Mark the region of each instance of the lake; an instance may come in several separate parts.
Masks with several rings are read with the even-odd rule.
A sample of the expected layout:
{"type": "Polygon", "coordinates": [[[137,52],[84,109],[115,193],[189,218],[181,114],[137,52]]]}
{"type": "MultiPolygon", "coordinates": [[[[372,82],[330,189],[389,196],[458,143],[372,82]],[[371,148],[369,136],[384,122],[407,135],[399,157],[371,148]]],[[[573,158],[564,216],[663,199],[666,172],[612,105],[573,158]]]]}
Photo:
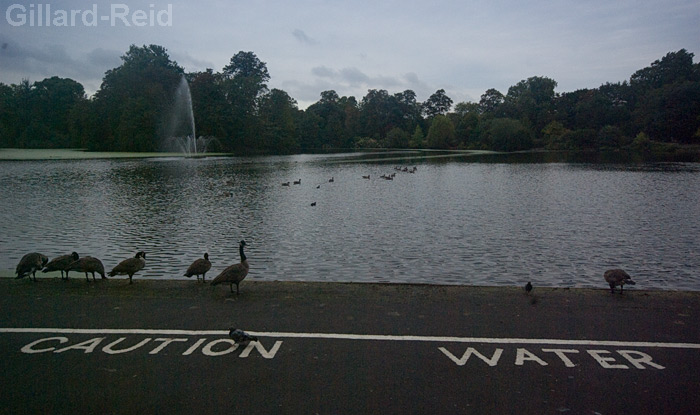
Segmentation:
{"type": "Polygon", "coordinates": [[[136,278],[180,279],[191,262],[207,251],[214,266],[206,277],[209,281],[228,265],[239,262],[238,241],[245,239],[251,268],[249,280],[373,282],[483,285],[523,285],[529,280],[536,286],[563,287],[607,287],[601,276],[606,269],[620,267],[630,272],[641,289],[700,290],[700,163],[627,164],[604,162],[566,162],[552,155],[472,155],[432,152],[389,152],[310,155],[243,157],[47,160],[0,161],[0,270],[8,277],[23,254],[36,250],[52,258],[72,251],[101,258],[107,270],[141,249],[147,253],[147,266],[136,278]],[[415,173],[394,170],[396,166],[416,167],[415,173]],[[396,173],[392,181],[379,178],[396,173]],[[300,179],[302,184],[281,185],[300,179]]]}

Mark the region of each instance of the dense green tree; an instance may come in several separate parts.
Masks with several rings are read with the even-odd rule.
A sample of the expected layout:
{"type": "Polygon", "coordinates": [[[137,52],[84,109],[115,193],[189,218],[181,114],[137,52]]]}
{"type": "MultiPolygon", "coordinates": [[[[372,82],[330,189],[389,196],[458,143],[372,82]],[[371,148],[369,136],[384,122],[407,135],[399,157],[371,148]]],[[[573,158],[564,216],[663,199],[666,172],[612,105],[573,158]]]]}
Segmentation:
{"type": "Polygon", "coordinates": [[[502,105],[505,101],[505,97],[502,93],[495,89],[491,88],[486,91],[481,95],[479,103],[479,108],[481,113],[490,116],[496,117],[502,115],[502,105]]]}
{"type": "Polygon", "coordinates": [[[684,48],[676,52],[670,52],[662,58],[653,62],[650,66],[637,71],[630,77],[630,83],[634,89],[646,90],[659,88],[666,85],[678,82],[693,81],[699,81],[698,74],[693,65],[693,53],[689,53],[684,48]]]}
{"type": "Polygon", "coordinates": [[[422,109],[423,113],[427,118],[431,118],[440,115],[445,115],[450,109],[453,103],[452,99],[447,96],[444,89],[439,89],[428,98],[428,100],[423,103],[422,109]]]}
{"type": "MultiPolygon", "coordinates": [[[[541,147],[559,150],[627,149],[648,154],[659,152],[673,153],[678,144],[699,144],[700,134],[700,64],[693,62],[693,54],[683,49],[670,53],[631,75],[629,82],[603,84],[599,87],[556,94],[556,81],[545,77],[530,77],[510,87],[506,96],[494,89],[486,90],[478,103],[459,102],[451,113],[452,100],[440,89],[421,105],[412,89],[392,94],[385,90],[370,89],[359,102],[353,97],[342,97],[333,90],[323,91],[318,102],[301,111],[292,97],[278,88],[268,91],[269,71],[253,52],[238,52],[218,74],[211,70],[187,74],[198,135],[214,137],[223,151],[283,153],[353,147],[386,147],[479,148],[510,151],[541,147]]],[[[63,147],[74,146],[105,150],[148,151],[158,150],[172,112],[175,91],[184,73],[163,47],[155,45],[139,47],[132,45],[122,58],[121,65],[106,72],[101,86],[92,99],[86,99],[82,85],[72,80],[54,77],[33,83],[23,81],[16,85],[0,85],[0,147],[63,147]]]]}
{"type": "Polygon", "coordinates": [[[101,120],[97,131],[91,132],[90,147],[96,149],[128,151],[154,151],[160,149],[168,113],[172,106],[176,89],[184,72],[178,64],[171,60],[165,48],[155,45],[139,47],[132,45],[122,58],[122,65],[107,71],[100,88],[96,93],[94,99],[93,116],[101,120]]]}
{"type": "Polygon", "coordinates": [[[385,137],[388,132],[396,126],[392,122],[392,104],[390,96],[386,90],[382,90],[370,89],[360,103],[359,107],[360,111],[361,134],[365,136],[372,137],[377,139],[385,137]]]}
{"type": "Polygon", "coordinates": [[[498,151],[507,151],[505,152],[525,150],[532,148],[532,132],[527,128],[518,120],[506,118],[497,118],[490,120],[486,132],[486,136],[491,149],[498,151]]]}
{"type": "Polygon", "coordinates": [[[421,148],[426,146],[425,137],[422,128],[418,125],[417,125],[409,141],[409,147],[414,148],[421,148]]]}
{"type": "Polygon", "coordinates": [[[188,74],[189,88],[190,86],[197,136],[214,137],[221,139],[227,136],[230,129],[229,123],[230,119],[229,114],[230,108],[226,100],[221,84],[222,77],[221,74],[215,74],[212,69],[208,69],[203,72],[199,72],[188,74]]]}
{"type": "Polygon", "coordinates": [[[554,106],[554,102],[556,95],[554,90],[557,85],[556,81],[545,77],[530,77],[509,88],[508,92],[505,99],[506,109],[506,113],[511,118],[527,121],[532,127],[534,131],[539,131],[547,124],[554,119],[553,112],[554,106]]]}
{"type": "Polygon", "coordinates": [[[687,81],[666,85],[648,92],[641,100],[634,114],[636,123],[640,131],[644,132],[653,139],[660,141],[669,141],[688,144],[700,143],[700,138],[697,134],[700,128],[700,82],[693,82],[687,81]]]}
{"type": "Polygon", "coordinates": [[[298,110],[296,101],[285,92],[278,89],[272,89],[269,93],[262,97],[260,108],[260,115],[263,127],[262,147],[266,152],[287,153],[291,153],[299,149],[297,126],[298,110]]]}
{"type": "Polygon", "coordinates": [[[267,91],[267,82],[270,78],[266,65],[252,52],[240,51],[230,59],[229,64],[223,68],[222,90],[230,107],[229,120],[229,130],[225,142],[227,148],[242,152],[256,150],[255,138],[262,128],[258,118],[258,110],[260,99],[267,91]]]}
{"type": "Polygon", "coordinates": [[[443,115],[437,115],[433,117],[426,139],[428,147],[436,149],[447,149],[455,146],[455,129],[454,125],[450,119],[443,115]]]}

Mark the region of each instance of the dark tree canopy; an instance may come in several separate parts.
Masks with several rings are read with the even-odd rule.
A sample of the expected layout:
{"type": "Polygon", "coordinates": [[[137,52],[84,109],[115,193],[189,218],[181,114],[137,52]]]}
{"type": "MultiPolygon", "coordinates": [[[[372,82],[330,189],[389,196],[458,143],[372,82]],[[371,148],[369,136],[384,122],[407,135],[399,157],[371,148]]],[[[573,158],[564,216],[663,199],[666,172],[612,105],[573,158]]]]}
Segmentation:
{"type": "MultiPolygon", "coordinates": [[[[682,146],[700,145],[700,64],[693,62],[694,55],[684,49],[668,54],[632,74],[628,80],[575,91],[558,93],[556,80],[542,76],[532,76],[512,85],[505,95],[493,88],[487,89],[477,102],[453,102],[444,89],[438,90],[421,103],[413,90],[390,92],[383,89],[369,89],[363,97],[343,96],[331,89],[321,92],[318,101],[301,110],[294,98],[281,89],[268,89],[270,75],[266,64],[250,51],[239,51],[219,73],[212,69],[186,74],[161,45],[132,45],[122,58],[121,64],[105,73],[100,89],[90,98],[86,97],[82,85],[70,79],[52,77],[33,83],[25,80],[13,85],[0,84],[0,147],[39,148],[81,147],[95,150],[126,151],[158,151],[177,88],[184,74],[191,90],[193,112],[198,134],[214,138],[215,149],[240,153],[286,153],[324,149],[371,147],[395,148],[478,149],[512,151],[542,148],[557,150],[605,150],[647,153],[651,151],[675,152],[682,146]]],[[[688,151],[700,154],[695,146],[688,151]]]]}

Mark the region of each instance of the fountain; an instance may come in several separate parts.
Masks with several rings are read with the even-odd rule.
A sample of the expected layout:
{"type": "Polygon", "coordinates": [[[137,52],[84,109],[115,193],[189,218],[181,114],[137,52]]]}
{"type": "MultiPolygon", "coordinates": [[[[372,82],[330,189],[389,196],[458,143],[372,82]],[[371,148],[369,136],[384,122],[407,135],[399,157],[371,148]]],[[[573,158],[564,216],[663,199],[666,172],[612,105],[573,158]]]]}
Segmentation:
{"type": "Polygon", "coordinates": [[[173,108],[169,122],[166,126],[165,143],[165,150],[183,153],[189,156],[194,156],[206,152],[208,144],[213,139],[206,137],[196,137],[195,123],[192,104],[192,99],[188,82],[183,74],[175,93],[175,97],[173,103],[173,108]]]}

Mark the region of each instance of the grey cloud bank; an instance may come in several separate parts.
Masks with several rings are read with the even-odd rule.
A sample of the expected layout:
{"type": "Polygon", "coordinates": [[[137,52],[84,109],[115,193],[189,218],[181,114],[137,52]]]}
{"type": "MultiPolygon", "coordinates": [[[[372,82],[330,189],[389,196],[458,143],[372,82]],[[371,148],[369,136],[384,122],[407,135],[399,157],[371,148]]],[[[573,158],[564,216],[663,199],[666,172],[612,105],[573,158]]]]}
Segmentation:
{"type": "Polygon", "coordinates": [[[166,47],[173,58],[188,71],[221,70],[238,50],[253,51],[267,65],[271,75],[270,87],[284,89],[304,107],[316,101],[323,90],[334,89],[341,95],[363,97],[369,88],[386,89],[391,93],[413,88],[421,101],[442,87],[454,101],[475,100],[486,90],[493,87],[505,93],[508,87],[531,76],[546,76],[558,81],[560,91],[599,87],[601,83],[627,80],[632,73],[670,52],[684,48],[693,53],[700,53],[700,6],[696,0],[591,2],[564,1],[555,3],[542,0],[525,3],[508,0],[488,2],[440,1],[429,3],[414,1],[391,2],[306,0],[295,3],[280,1],[230,3],[210,0],[195,3],[183,1],[136,1],[87,3],[73,0],[50,4],[51,25],[47,25],[47,3],[0,1],[0,82],[17,83],[24,79],[36,81],[53,75],[72,78],[82,83],[90,94],[98,88],[105,71],[119,65],[119,58],[131,45],[157,44],[166,47]],[[71,22],[71,11],[77,11],[74,25],[56,25],[52,23],[71,22]],[[38,25],[40,8],[42,25],[38,25]]]}

